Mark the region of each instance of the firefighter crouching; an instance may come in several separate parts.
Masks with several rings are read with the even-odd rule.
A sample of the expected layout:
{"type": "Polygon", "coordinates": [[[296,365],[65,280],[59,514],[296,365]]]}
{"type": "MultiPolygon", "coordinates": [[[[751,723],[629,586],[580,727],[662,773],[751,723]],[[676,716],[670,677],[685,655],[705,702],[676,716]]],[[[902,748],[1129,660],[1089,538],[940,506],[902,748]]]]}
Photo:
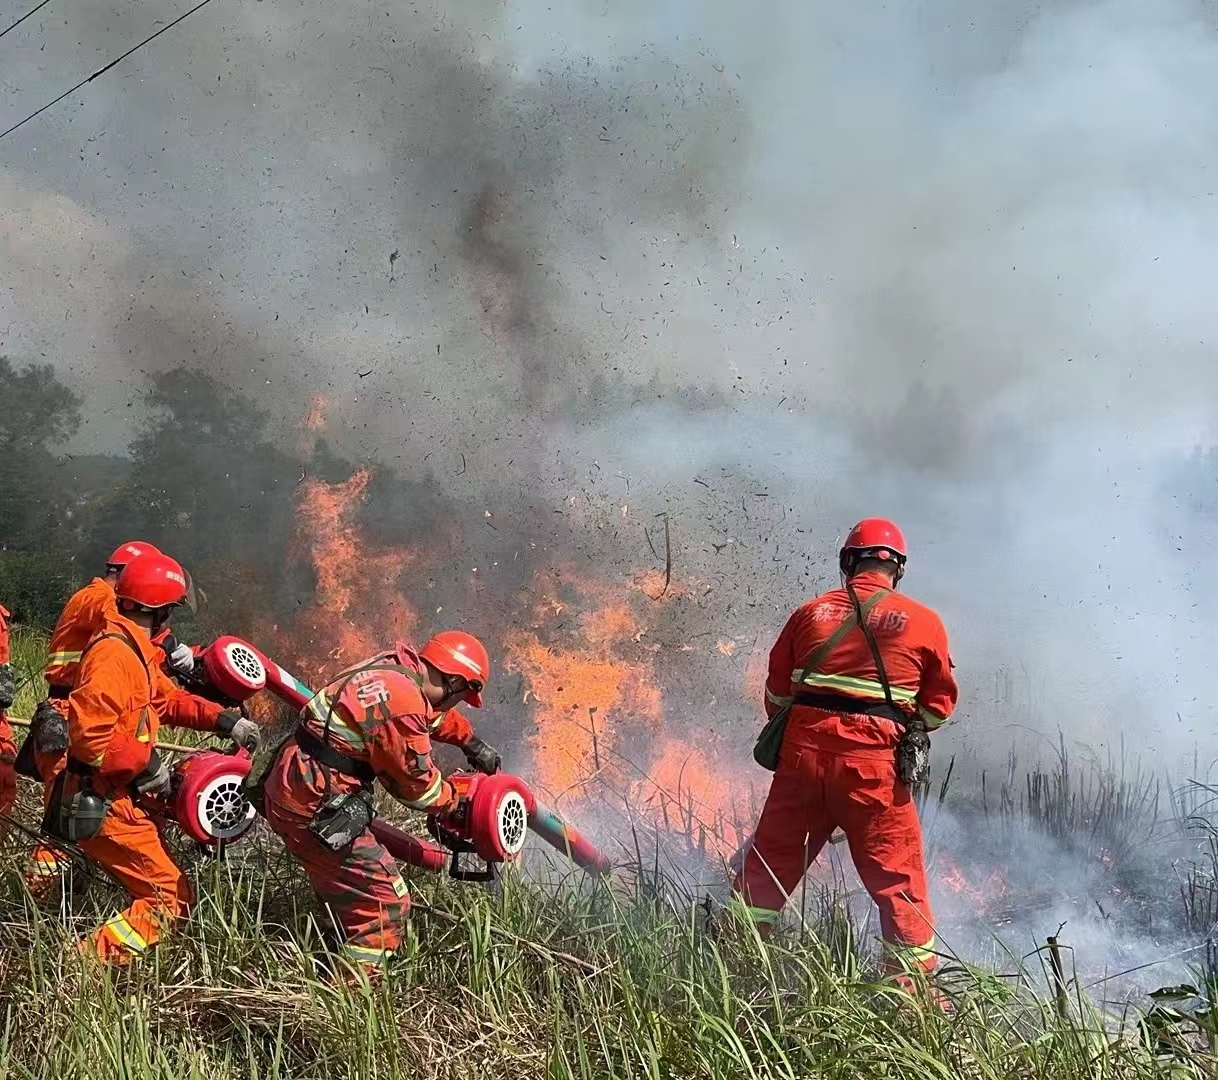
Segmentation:
{"type": "MultiPolygon", "coordinates": [[[[36,707],[29,733],[17,758],[17,773],[40,782],[61,768],[67,749],[67,699],[76,685],[82,651],[103,626],[106,619],[116,613],[114,589],[120,575],[129,562],[142,554],[160,554],[156,546],[144,541],[127,541],[115,549],[107,560],[103,576],[94,578],[71,596],[60,614],[50,639],[48,661],[44,673],[49,696],[36,707]]],[[[42,898],[53,891],[65,868],[59,853],[50,845],[38,844],[30,854],[25,873],[26,885],[35,897],[42,898]]]]}
{"type": "Polygon", "coordinates": [[[410,900],[396,862],[371,833],[373,786],[378,779],[394,798],[410,808],[437,816],[457,811],[462,796],[454,783],[442,776],[431,757],[433,740],[461,747],[471,765],[486,774],[499,770],[498,752],[478,738],[456,706],[464,702],[479,708],[489,668],[488,652],[478,639],[460,631],[438,633],[418,653],[402,643],[338,675],[302,710],[301,721],[270,766],[261,792],[265,816],[292,854],[302,861],[315,891],[340,925],[345,938],[338,954],[375,972],[401,944],[410,900]]]}
{"type": "Polygon", "coordinates": [[[929,731],[941,726],[954,710],[958,695],[945,628],[936,612],[895,591],[904,573],[907,546],[898,527],[882,519],[866,519],[854,527],[838,555],[844,586],[809,601],[792,613],[770,654],[765,706],[771,720],[758,743],[756,757],[776,772],[754,838],[733,888],[760,929],[766,933],[837,826],[844,830],[858,875],[878,907],[891,970],[934,970],[934,920],[928,897],[920,823],[909,785],[927,780],[929,731]]]}
{"type": "Polygon", "coordinates": [[[67,753],[46,779],[44,830],[57,839],[75,844],[119,881],[134,898],[128,908],[103,924],[84,945],[105,960],[122,963],[156,943],[164,927],[184,915],[193,898],[189,885],[164,848],[155,820],[141,804],[141,798],[168,791],[171,773],[155,751],[160,723],[229,735],[234,743],[253,748],[258,742],[258,725],[177,688],[158,666],[160,655],[150,637],[164,627],[187,593],[187,579],[179,564],[161,553],[147,553],[129,561],[115,584],[116,609],[105,617],[101,630],[82,650],[75,685],[67,700],[67,753]]]}

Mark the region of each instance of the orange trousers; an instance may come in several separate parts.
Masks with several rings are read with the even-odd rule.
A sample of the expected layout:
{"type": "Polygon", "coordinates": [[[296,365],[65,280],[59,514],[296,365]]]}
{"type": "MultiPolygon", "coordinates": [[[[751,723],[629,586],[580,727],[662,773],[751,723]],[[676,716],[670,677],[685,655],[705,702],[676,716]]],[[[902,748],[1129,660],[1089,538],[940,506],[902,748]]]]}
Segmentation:
{"type": "Polygon", "coordinates": [[[891,965],[934,970],[934,919],[928,897],[920,821],[909,791],[897,778],[893,753],[883,750],[838,755],[808,747],[785,745],[750,848],[733,887],[758,924],[772,924],[837,826],[845,832],[857,874],[879,909],[881,933],[888,945],[891,965]]]}
{"type": "Polygon", "coordinates": [[[283,839],[286,847],[302,863],[317,896],[342,929],[345,938],[339,951],[342,956],[372,969],[382,966],[402,942],[410,905],[410,896],[395,860],[368,829],[363,832],[345,852],[331,852],[309,832],[309,824],[326,797],[323,769],[292,745],[282,752],[268,778],[264,790],[265,817],[273,830],[283,839]]]}
{"type": "Polygon", "coordinates": [[[127,795],[115,799],[97,836],[78,845],[82,852],[102,866],[123,885],[133,898],[130,906],[107,921],[92,935],[88,942],[103,960],[122,963],[143,952],[156,943],[164,930],[186,914],[194,898],[188,880],[166,851],[156,821],[127,795]]]}

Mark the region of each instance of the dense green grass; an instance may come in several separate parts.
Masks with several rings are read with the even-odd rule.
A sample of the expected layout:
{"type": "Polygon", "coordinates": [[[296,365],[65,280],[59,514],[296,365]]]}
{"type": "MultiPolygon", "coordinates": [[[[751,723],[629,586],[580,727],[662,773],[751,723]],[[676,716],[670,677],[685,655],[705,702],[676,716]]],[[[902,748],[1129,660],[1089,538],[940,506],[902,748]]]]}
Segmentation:
{"type": "MultiPolygon", "coordinates": [[[[1074,997],[1065,1019],[1052,1006],[1005,982],[955,966],[942,978],[953,1005],[948,1014],[877,981],[841,910],[823,906],[806,931],[791,929],[768,944],[709,909],[695,892],[638,865],[600,884],[561,869],[532,876],[512,872],[494,889],[415,876],[416,911],[400,958],[383,981],[346,983],[323,976],[314,961],[323,941],[307,883],[273,838],[262,832],[234,849],[228,861],[194,860],[201,901],[189,922],[148,957],[125,969],[102,969],[78,957],[73,940],[123,902],[107,879],[74,873],[74,890],[56,911],[39,910],[22,890],[19,859],[28,839],[19,832],[9,835],[0,883],[0,1075],[25,1078],[327,1078],[620,1078],[753,1077],[1045,1078],[1213,1076],[1215,1064],[1195,1032],[1158,1057],[1135,1035],[1074,997]]],[[[17,634],[18,667],[40,668],[38,638],[17,634]]],[[[36,814],[36,792],[25,788],[19,815],[28,823],[36,814]]],[[[29,686],[15,712],[28,712],[42,687],[29,686]]]]}

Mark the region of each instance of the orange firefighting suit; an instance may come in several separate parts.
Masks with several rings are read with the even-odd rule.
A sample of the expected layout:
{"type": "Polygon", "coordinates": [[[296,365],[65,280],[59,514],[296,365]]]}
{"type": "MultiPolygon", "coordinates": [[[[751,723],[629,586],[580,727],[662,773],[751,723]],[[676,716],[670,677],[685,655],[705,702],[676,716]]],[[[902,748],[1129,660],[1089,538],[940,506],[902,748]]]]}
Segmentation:
{"type": "MultiPolygon", "coordinates": [[[[189,884],[164,848],[155,820],[135,800],[128,785],[149,766],[162,716],[169,725],[213,732],[223,707],[181,691],[160,669],[161,652],[153,645],[146,630],[116,612],[105,619],[101,633],[83,650],[76,686],[68,698],[68,768],[86,776],[98,794],[110,794],[114,798],[98,836],[79,842],[80,849],[122,883],[134,899],[129,907],[106,922],[90,939],[101,958],[121,961],[144,951],[158,939],[162,925],[184,915],[193,898],[189,884]]],[[[46,794],[49,799],[55,777],[46,780],[46,794]]]]}
{"type": "MultiPolygon", "coordinates": [[[[7,814],[15,801],[17,789],[14,765],[16,750],[12,729],[3,709],[0,709],[0,814],[7,814]]],[[[7,619],[10,613],[0,604],[0,664],[8,664],[11,659],[7,619]]],[[[0,822],[0,836],[6,831],[4,823],[0,822]]]]}
{"type": "MultiPolygon", "coordinates": [[[[76,685],[82,652],[95,635],[101,631],[106,619],[117,614],[114,587],[102,578],[96,577],[71,596],[59,616],[50,641],[48,661],[44,674],[51,704],[66,717],[68,710],[68,697],[76,685]]],[[[49,845],[37,844],[30,854],[25,876],[27,886],[35,896],[46,896],[53,890],[65,867],[62,855],[49,845]]],[[[62,751],[36,751],[33,756],[38,772],[44,779],[55,774],[63,767],[64,755],[62,751]]]]}
{"type": "MultiPolygon", "coordinates": [[[[927,891],[920,823],[909,789],[897,778],[895,752],[901,729],[892,719],[864,712],[886,699],[867,640],[856,626],[810,670],[802,670],[812,655],[854,611],[846,589],[836,589],[806,603],[792,614],[771,651],[765,703],[770,715],[794,700],[773,782],[751,845],[734,886],[758,924],[771,924],[837,826],[844,830],[858,874],[879,909],[881,931],[895,964],[934,969],[934,922],[927,891]],[[799,703],[811,696],[822,708],[799,703]]],[[[958,694],[944,626],[936,613],[906,596],[890,591],[866,615],[884,662],[894,703],[906,714],[920,713],[929,731],[941,726],[954,710],[958,694]]],[[[877,590],[892,587],[886,574],[866,571],[849,581],[863,606],[877,590]]]]}
{"type": "MultiPolygon", "coordinates": [[[[399,647],[360,664],[335,678],[302,712],[303,727],[336,751],[368,766],[394,798],[409,807],[440,815],[455,810],[458,801],[452,785],[442,775],[431,759],[432,740],[463,747],[474,735],[470,723],[457,709],[438,714],[426,700],[415,677],[393,669],[398,666],[421,676],[423,664],[414,651],[399,647]]],[[[309,823],[329,796],[360,791],[361,780],[318,762],[293,741],[286,743],[266,781],[263,798],[267,820],[293,854],[302,861],[318,897],[336,917],[346,937],[340,954],[368,966],[384,963],[401,942],[411,901],[395,860],[367,829],[345,851],[333,852],[320,843],[309,830],[309,823]]]]}

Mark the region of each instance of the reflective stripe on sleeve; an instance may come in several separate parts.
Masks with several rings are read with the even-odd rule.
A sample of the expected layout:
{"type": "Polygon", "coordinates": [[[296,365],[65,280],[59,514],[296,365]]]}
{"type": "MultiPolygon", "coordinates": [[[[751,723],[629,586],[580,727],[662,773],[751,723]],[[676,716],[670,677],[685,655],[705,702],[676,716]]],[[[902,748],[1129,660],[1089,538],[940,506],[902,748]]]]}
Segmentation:
{"type": "Polygon", "coordinates": [[[443,788],[444,778],[440,772],[436,770],[435,779],[425,792],[417,799],[406,803],[410,808],[423,809],[432,805],[439,800],[443,788]]]}

